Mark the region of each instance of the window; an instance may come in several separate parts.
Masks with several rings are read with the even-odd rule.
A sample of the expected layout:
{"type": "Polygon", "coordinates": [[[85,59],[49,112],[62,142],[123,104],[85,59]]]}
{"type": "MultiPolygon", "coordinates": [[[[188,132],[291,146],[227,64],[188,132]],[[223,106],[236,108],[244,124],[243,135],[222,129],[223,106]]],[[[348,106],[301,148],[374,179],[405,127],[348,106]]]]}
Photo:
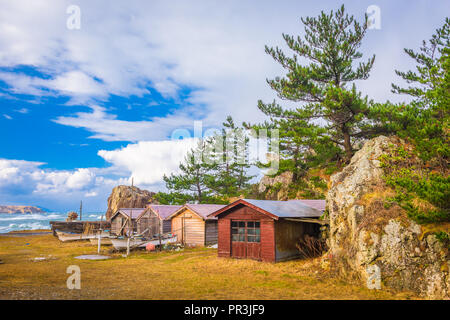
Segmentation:
{"type": "Polygon", "coordinates": [[[247,242],[260,242],[260,222],[247,222],[247,242]]]}
{"type": "Polygon", "coordinates": [[[249,242],[260,243],[260,222],[256,221],[231,221],[231,234],[233,242],[249,242]]]}
{"type": "Polygon", "coordinates": [[[241,222],[236,221],[232,221],[232,241],[235,242],[245,242],[245,222],[239,221],[241,222]]]}

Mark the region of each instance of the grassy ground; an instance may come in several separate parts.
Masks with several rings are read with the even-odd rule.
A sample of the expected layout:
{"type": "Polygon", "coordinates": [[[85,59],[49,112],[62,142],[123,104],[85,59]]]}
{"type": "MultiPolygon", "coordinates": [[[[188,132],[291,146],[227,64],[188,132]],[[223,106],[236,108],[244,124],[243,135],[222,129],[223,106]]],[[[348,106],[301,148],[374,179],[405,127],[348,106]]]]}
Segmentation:
{"type": "MultiPolygon", "coordinates": [[[[148,253],[144,251],[133,252],[129,258],[123,258],[121,253],[110,254],[114,259],[99,261],[78,260],[73,257],[83,254],[96,254],[97,248],[86,242],[61,243],[51,235],[36,235],[17,237],[0,236],[0,258],[5,263],[0,265],[0,299],[413,299],[418,298],[409,293],[397,293],[387,290],[375,291],[349,284],[334,278],[319,267],[317,260],[299,260],[274,264],[254,261],[218,258],[216,249],[201,248],[184,250],[179,252],[148,253]],[[78,265],[81,270],[81,290],[69,290],[65,284],[70,275],[65,272],[69,265],[78,265]],[[37,257],[47,257],[42,261],[32,261],[37,257]]],[[[109,254],[110,247],[102,247],[103,254],[109,254]]]]}

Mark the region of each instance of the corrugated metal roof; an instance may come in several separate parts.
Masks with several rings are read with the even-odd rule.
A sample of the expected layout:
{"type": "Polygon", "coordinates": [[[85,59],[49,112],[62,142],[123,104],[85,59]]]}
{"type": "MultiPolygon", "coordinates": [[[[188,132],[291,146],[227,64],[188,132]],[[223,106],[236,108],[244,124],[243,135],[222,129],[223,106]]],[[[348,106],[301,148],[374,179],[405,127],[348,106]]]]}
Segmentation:
{"type": "Polygon", "coordinates": [[[225,205],[211,204],[186,204],[186,208],[187,207],[201,216],[205,219],[216,219],[216,217],[208,217],[208,215],[224,207],[225,207],[225,205]]]}
{"type": "Polygon", "coordinates": [[[130,217],[130,214],[132,219],[136,219],[146,208],[120,208],[118,211],[130,217]]]}
{"type": "Polygon", "coordinates": [[[326,208],[326,200],[316,200],[302,199],[297,200],[309,206],[319,210],[323,212],[326,208]]]}
{"type": "Polygon", "coordinates": [[[311,217],[320,217],[323,212],[311,206],[304,204],[302,200],[290,200],[286,201],[266,200],[242,199],[242,200],[260,208],[278,217],[283,218],[311,217]]]}
{"type": "Polygon", "coordinates": [[[151,207],[155,212],[159,214],[159,216],[163,219],[165,219],[171,215],[182,207],[182,205],[156,205],[152,204],[148,206],[151,207]]]}

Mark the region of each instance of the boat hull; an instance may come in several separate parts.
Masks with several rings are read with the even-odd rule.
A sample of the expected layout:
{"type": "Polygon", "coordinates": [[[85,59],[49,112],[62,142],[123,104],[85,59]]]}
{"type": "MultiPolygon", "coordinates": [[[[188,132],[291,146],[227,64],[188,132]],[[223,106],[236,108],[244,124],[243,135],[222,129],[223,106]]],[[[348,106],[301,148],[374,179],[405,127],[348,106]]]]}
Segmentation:
{"type": "MultiPolygon", "coordinates": [[[[111,239],[107,237],[101,237],[101,245],[112,245],[111,239]]],[[[94,238],[89,239],[90,243],[94,245],[98,245],[98,237],[94,238]]]]}
{"type": "MultiPolygon", "coordinates": [[[[177,236],[173,236],[175,237],[158,240],[160,239],[144,240],[130,239],[130,248],[144,248],[149,244],[157,245],[162,244],[160,245],[171,243],[175,243],[177,240],[177,236]]],[[[126,239],[118,239],[110,238],[111,242],[115,249],[120,250],[126,249],[128,240],[126,239]]]]}
{"type": "MultiPolygon", "coordinates": [[[[69,233],[56,230],[56,234],[59,240],[63,242],[74,241],[78,241],[85,240],[85,241],[99,237],[97,236],[92,234],[90,235],[81,234],[69,233]]],[[[108,234],[104,234],[103,237],[106,236],[108,236],[108,234]]]]}

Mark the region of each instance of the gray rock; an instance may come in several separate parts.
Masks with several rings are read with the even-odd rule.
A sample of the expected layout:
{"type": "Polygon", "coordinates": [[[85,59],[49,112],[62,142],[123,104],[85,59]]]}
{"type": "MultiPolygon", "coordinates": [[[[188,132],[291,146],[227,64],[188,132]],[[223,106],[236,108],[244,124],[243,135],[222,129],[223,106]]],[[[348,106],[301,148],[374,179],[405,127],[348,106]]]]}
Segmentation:
{"type": "Polygon", "coordinates": [[[396,289],[413,291],[425,297],[433,299],[449,299],[450,278],[448,274],[449,260],[448,252],[433,234],[421,238],[423,232],[422,227],[407,217],[400,207],[391,218],[384,210],[371,210],[364,199],[372,194],[379,193],[387,189],[382,177],[384,173],[379,160],[381,155],[389,152],[389,146],[403,142],[397,138],[381,136],[366,142],[362,149],[356,152],[349,165],[331,177],[331,186],[327,195],[327,204],[330,220],[330,238],[328,242],[330,247],[330,253],[334,260],[334,264],[342,273],[355,275],[365,286],[371,278],[367,271],[369,266],[377,265],[380,271],[382,287],[391,287],[396,289]]]}

